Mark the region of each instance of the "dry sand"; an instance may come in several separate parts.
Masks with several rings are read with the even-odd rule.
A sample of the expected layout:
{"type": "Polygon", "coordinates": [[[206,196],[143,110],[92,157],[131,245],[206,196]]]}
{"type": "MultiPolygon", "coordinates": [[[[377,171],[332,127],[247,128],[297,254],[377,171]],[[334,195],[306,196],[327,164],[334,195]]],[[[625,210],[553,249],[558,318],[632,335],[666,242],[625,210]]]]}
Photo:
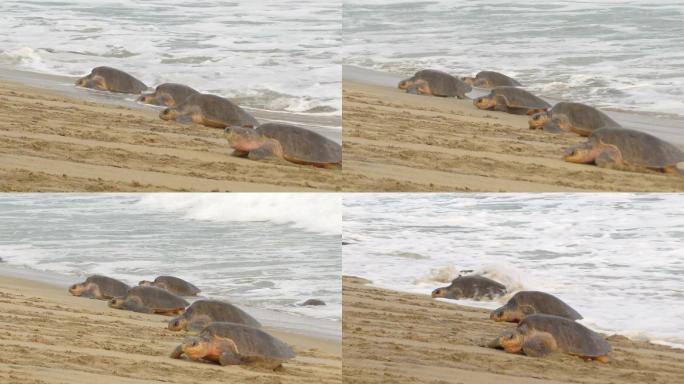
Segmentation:
{"type": "Polygon", "coordinates": [[[151,108],[130,108],[75,99],[57,92],[32,87],[8,81],[0,81],[0,191],[273,191],[340,190],[342,183],[342,172],[338,170],[326,170],[284,162],[259,162],[228,156],[232,151],[220,130],[196,125],[184,125],[162,121],[158,116],[159,110],[151,108]]]}
{"type": "Polygon", "coordinates": [[[292,345],[298,354],[297,358],[284,364],[283,369],[275,372],[257,368],[230,366],[223,367],[213,364],[171,359],[167,356],[184,337],[184,333],[171,332],[165,329],[169,317],[141,314],[108,308],[105,301],[73,297],[64,288],[14,277],[0,276],[0,383],[54,383],[89,384],[170,382],[177,383],[340,383],[341,356],[339,342],[293,334],[267,328],[268,331],[292,345]]]}
{"type": "Polygon", "coordinates": [[[547,358],[541,359],[512,354],[480,346],[503,331],[516,325],[491,322],[485,310],[436,301],[427,296],[402,293],[370,287],[366,280],[346,276],[343,280],[343,373],[345,383],[470,383],[477,384],[588,383],[629,383],[670,384],[682,382],[684,375],[684,351],[642,342],[635,342],[620,336],[612,336],[608,338],[614,350],[610,355],[612,361],[606,364],[584,361],[579,358],[561,354],[554,354],[547,358]]]}
{"type": "Polygon", "coordinates": [[[684,191],[684,177],[671,176],[648,171],[642,173],[602,169],[595,166],[566,163],[561,159],[563,148],[587,140],[580,137],[548,134],[528,129],[527,117],[476,109],[469,100],[411,95],[394,88],[345,80],[343,84],[343,145],[345,178],[349,182],[344,189],[350,191],[503,191],[509,192],[562,191],[684,191]]]}

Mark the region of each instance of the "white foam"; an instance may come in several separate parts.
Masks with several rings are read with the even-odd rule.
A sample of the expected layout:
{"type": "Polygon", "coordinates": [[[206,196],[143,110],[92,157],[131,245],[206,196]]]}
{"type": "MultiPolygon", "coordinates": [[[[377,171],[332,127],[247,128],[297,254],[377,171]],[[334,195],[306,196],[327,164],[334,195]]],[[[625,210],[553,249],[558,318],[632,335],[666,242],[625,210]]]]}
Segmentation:
{"type": "Polygon", "coordinates": [[[255,194],[251,193],[236,193],[227,195],[203,194],[148,194],[142,198],[138,205],[145,208],[166,211],[182,212],[186,217],[198,220],[227,221],[269,221],[281,224],[286,224],[309,231],[334,235],[341,234],[341,195],[337,194],[266,193],[255,194]]]}

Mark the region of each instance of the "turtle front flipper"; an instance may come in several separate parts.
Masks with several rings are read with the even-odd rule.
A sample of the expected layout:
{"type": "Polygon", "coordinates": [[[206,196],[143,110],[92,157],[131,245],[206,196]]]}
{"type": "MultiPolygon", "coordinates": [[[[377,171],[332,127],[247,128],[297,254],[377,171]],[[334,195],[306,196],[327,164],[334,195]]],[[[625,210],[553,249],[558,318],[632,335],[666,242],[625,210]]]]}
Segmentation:
{"type": "Polygon", "coordinates": [[[178,123],[185,124],[189,124],[193,123],[193,119],[191,115],[187,114],[179,114],[178,116],[177,114],[176,121],[178,123]]]}
{"type": "Polygon", "coordinates": [[[276,140],[271,139],[266,141],[263,145],[256,149],[249,152],[248,158],[253,160],[276,159],[283,159],[283,150],[281,144],[276,140]]]}
{"type": "Polygon", "coordinates": [[[558,134],[563,134],[567,133],[567,132],[560,128],[555,122],[551,121],[549,121],[543,125],[542,129],[544,132],[558,134]]]}
{"type": "Polygon", "coordinates": [[[526,337],[522,347],[523,352],[528,356],[535,357],[544,357],[557,350],[558,347],[555,338],[550,333],[544,332],[539,332],[526,337]]]}
{"type": "Polygon", "coordinates": [[[202,318],[191,321],[187,324],[187,330],[191,332],[196,332],[198,333],[202,331],[205,327],[211,323],[211,319],[207,318],[202,318]]]}
{"type": "Polygon", "coordinates": [[[237,157],[241,157],[243,158],[248,157],[249,153],[250,152],[242,151],[235,149],[231,154],[231,156],[237,157]]]}
{"type": "Polygon", "coordinates": [[[223,366],[228,365],[239,365],[243,364],[242,360],[239,355],[238,355],[231,350],[227,350],[229,351],[224,351],[220,354],[219,359],[219,364],[223,366]]]}
{"type": "Polygon", "coordinates": [[[496,103],[493,109],[496,111],[506,112],[508,113],[510,109],[508,106],[508,101],[506,97],[502,95],[498,95],[495,97],[496,103]]]}
{"type": "Polygon", "coordinates": [[[610,169],[619,169],[624,168],[624,163],[620,151],[616,148],[609,146],[605,146],[595,159],[595,164],[600,167],[610,169]]]}
{"type": "Polygon", "coordinates": [[[415,85],[412,86],[406,89],[406,93],[413,94],[419,95],[418,87],[415,85]]]}
{"type": "Polygon", "coordinates": [[[183,344],[180,344],[171,352],[170,357],[174,359],[178,359],[182,356],[183,352],[183,344]]]}

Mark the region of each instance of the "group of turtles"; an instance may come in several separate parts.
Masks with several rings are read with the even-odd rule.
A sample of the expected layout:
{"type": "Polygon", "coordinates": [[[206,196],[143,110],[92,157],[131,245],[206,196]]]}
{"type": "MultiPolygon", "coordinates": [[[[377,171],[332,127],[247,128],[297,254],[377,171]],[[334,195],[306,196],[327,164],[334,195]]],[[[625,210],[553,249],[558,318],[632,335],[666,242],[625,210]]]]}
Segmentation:
{"type": "Polygon", "coordinates": [[[177,359],[185,355],[189,360],[214,362],[224,365],[250,365],[273,369],[279,368],[284,361],[294,358],[296,354],[289,345],[261,329],[261,324],[253,317],[233,304],[218,300],[200,299],[191,304],[182,297],[196,296],[201,292],[196,286],[182,279],[171,276],[159,276],[153,281],[141,281],[138,286],[132,287],[116,279],[100,275],[92,275],[83,282],[69,286],[71,295],[109,301],[108,307],[144,313],[176,316],[168,322],[168,329],[172,331],[189,331],[197,335],[188,337],[171,352],[170,357],[177,359]]]}
{"type": "Polygon", "coordinates": [[[498,72],[488,71],[479,72],[475,77],[456,77],[441,71],[426,69],[417,72],[411,77],[399,82],[398,87],[408,93],[465,99],[473,87],[489,89],[489,94],[474,99],[473,103],[478,109],[499,111],[519,115],[529,115],[529,128],[557,134],[574,134],[589,138],[586,142],[567,148],[563,157],[565,161],[583,164],[594,164],[603,168],[636,170],[648,169],[665,173],[683,174],[676,164],[684,161],[684,153],[679,148],[648,133],[625,128],[603,112],[591,106],[575,102],[559,102],[552,106],[546,101],[523,89],[518,81],[498,72]]]}
{"type": "MultiPolygon", "coordinates": [[[[515,329],[505,331],[486,346],[493,348],[502,349],[509,353],[516,353],[534,357],[544,357],[553,352],[561,352],[580,357],[586,360],[594,360],[605,363],[609,361],[608,354],[612,349],[609,343],[599,334],[576,322],[583,318],[578,312],[560,299],[548,293],[537,291],[519,291],[512,296],[505,305],[490,312],[490,319],[494,321],[519,323],[515,329]]],[[[478,275],[457,276],[449,286],[435,289],[432,293],[433,298],[490,300],[507,295],[507,288],[497,281],[478,275]]]]}
{"type": "Polygon", "coordinates": [[[96,67],[86,76],[76,81],[76,86],[111,92],[140,95],[137,101],[146,104],[166,107],[159,115],[161,119],[187,124],[192,123],[200,124],[208,127],[224,129],[226,139],[234,150],[233,155],[257,160],[262,159],[282,159],[293,163],[324,168],[341,168],[341,146],[320,134],[302,127],[281,123],[271,123],[261,124],[251,115],[239,106],[227,99],[219,96],[201,93],[186,85],[171,83],[160,84],[152,93],[142,93],[149,89],[144,83],[126,72],[110,67],[96,67]]]}

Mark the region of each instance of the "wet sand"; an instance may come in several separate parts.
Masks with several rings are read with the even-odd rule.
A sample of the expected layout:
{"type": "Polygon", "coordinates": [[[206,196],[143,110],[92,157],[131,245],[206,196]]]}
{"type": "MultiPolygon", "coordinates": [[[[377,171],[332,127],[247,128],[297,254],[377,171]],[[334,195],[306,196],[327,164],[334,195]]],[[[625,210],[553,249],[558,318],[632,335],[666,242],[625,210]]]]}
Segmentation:
{"type": "MultiPolygon", "coordinates": [[[[493,192],[620,191],[684,191],[684,177],[665,175],[653,171],[633,172],[603,169],[595,166],[568,163],[562,160],[563,148],[587,140],[578,136],[549,134],[528,129],[527,116],[519,116],[498,112],[477,110],[471,101],[406,94],[396,88],[396,77],[388,74],[375,74],[371,71],[359,73],[345,66],[343,88],[343,145],[345,178],[354,182],[344,187],[349,191],[489,191],[493,192]]],[[[684,150],[682,134],[673,126],[662,124],[652,133],[676,143],[684,150]]],[[[632,127],[637,118],[631,117],[627,126],[632,127]]]]}
{"type": "Polygon", "coordinates": [[[544,383],[664,383],[676,383],[684,376],[684,351],[645,342],[634,341],[615,335],[607,337],[614,350],[610,355],[610,363],[586,362],[576,357],[556,353],[547,358],[541,359],[511,354],[481,346],[503,331],[515,325],[490,322],[487,310],[461,306],[434,300],[427,296],[403,293],[371,287],[366,280],[353,277],[343,277],[343,374],[346,383],[374,383],[391,382],[402,383],[521,384],[544,383]]]}
{"type": "MultiPolygon", "coordinates": [[[[223,136],[223,131],[198,125],[185,125],[163,121],[158,117],[159,109],[133,105],[117,97],[79,98],[73,96],[75,92],[82,92],[85,97],[94,92],[70,88],[68,94],[62,91],[63,84],[42,88],[7,80],[0,75],[0,187],[0,191],[248,191],[287,191],[340,190],[343,182],[341,170],[329,170],[275,161],[263,162],[229,156],[232,150],[223,136]]],[[[331,130],[321,132],[329,136],[331,130]]]]}
{"type": "Polygon", "coordinates": [[[224,367],[214,364],[193,362],[186,359],[174,360],[167,356],[183,339],[186,334],[166,330],[168,317],[135,313],[108,308],[105,301],[80,298],[69,295],[65,287],[9,275],[5,270],[0,276],[0,373],[0,381],[8,383],[54,383],[87,384],[172,382],[177,383],[199,382],[204,383],[340,383],[341,358],[339,341],[302,335],[279,329],[265,329],[293,346],[299,357],[284,364],[283,369],[274,372],[259,368],[230,366],[224,367]]]}

